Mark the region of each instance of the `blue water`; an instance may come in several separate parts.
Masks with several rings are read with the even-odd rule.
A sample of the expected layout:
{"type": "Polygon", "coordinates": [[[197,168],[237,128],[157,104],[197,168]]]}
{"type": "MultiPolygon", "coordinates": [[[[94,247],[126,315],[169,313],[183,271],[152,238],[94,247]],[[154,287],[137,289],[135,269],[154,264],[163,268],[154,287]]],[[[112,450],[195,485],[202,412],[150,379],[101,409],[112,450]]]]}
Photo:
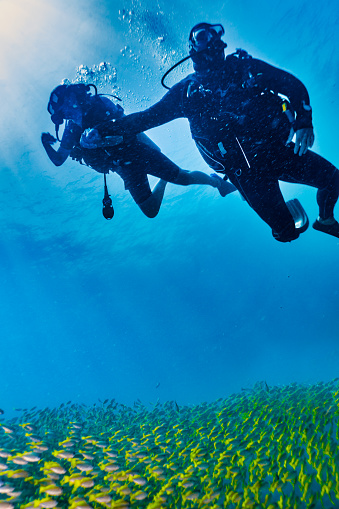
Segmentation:
{"type": "MultiPolygon", "coordinates": [[[[269,385],[326,381],[338,376],[339,354],[338,240],[309,229],[300,239],[287,245],[274,242],[269,229],[237,194],[222,199],[213,188],[168,186],[160,214],[155,220],[144,217],[115,174],[108,178],[116,213],[111,223],[101,217],[102,176],[70,160],[58,169],[49,161],[40,143],[41,131],[53,131],[46,107],[50,91],[64,79],[75,80],[79,65],[96,66],[104,60],[116,68],[116,81],[103,91],[120,94],[127,113],[148,107],[165,93],[159,82],[165,69],[187,54],[186,41],[190,28],[200,20],[224,24],[229,52],[239,47],[298,76],[308,87],[313,108],[316,139],[315,150],[338,166],[338,77],[339,61],[338,8],[336,0],[314,1],[288,2],[239,0],[235,2],[186,0],[137,0],[133,1],[101,0],[0,0],[1,173],[0,308],[1,340],[0,363],[0,406],[10,417],[15,407],[54,406],[67,401],[90,403],[112,397],[127,405],[139,398],[143,403],[172,400],[184,405],[213,400],[265,380],[269,385]]],[[[187,122],[181,119],[147,133],[182,168],[209,172],[190,139],[187,122]]],[[[298,197],[313,222],[317,214],[315,190],[301,186],[282,184],[285,199],[298,197]]],[[[184,76],[192,68],[186,63],[168,78],[169,85],[184,76]]]]}

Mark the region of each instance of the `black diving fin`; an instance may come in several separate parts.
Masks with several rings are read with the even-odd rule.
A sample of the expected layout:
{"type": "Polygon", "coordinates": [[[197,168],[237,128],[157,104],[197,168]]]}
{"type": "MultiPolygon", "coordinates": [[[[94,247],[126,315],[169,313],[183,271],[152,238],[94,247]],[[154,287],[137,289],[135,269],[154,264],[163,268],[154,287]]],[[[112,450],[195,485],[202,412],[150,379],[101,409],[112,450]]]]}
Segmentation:
{"type": "Polygon", "coordinates": [[[286,204],[292,216],[295,223],[295,226],[299,233],[302,233],[306,231],[309,225],[309,220],[306,212],[302,206],[298,199],[293,199],[286,202],[286,204]]]}

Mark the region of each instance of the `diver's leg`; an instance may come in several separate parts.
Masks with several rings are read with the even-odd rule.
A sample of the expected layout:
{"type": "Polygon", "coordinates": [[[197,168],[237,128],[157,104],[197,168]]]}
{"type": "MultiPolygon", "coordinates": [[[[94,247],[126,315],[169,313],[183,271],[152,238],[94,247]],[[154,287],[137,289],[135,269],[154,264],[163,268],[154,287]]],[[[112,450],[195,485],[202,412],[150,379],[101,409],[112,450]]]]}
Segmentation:
{"type": "Polygon", "coordinates": [[[177,176],[174,180],[168,180],[172,183],[179,185],[185,186],[197,184],[198,185],[208,185],[212,187],[217,188],[222,196],[225,196],[237,190],[233,184],[224,180],[217,174],[207,175],[206,173],[198,171],[192,171],[192,172],[180,169],[177,176]]]}
{"type": "Polygon", "coordinates": [[[259,215],[259,217],[271,227],[273,237],[280,242],[289,242],[298,238],[299,234],[297,230],[292,216],[285,202],[280,189],[278,181],[270,178],[263,178],[264,171],[258,173],[260,177],[255,177],[251,175],[232,176],[232,180],[235,185],[254,211],[259,215]]]}
{"type": "Polygon", "coordinates": [[[333,236],[339,238],[339,224],[334,217],[334,207],[338,199],[339,191],[339,172],[337,169],[331,180],[326,188],[318,189],[317,194],[317,201],[319,208],[319,216],[313,224],[313,228],[333,236]]]}
{"type": "Polygon", "coordinates": [[[200,185],[208,185],[218,189],[223,197],[237,189],[229,182],[225,181],[217,175],[211,176],[203,172],[197,171],[190,172],[182,169],[162,153],[147,146],[139,143],[139,148],[138,159],[145,169],[148,175],[152,175],[171,183],[178,185],[186,186],[195,184],[200,185]]]}
{"type": "Polygon", "coordinates": [[[339,170],[327,160],[321,156],[309,150],[308,152],[301,157],[289,154],[286,158],[281,179],[290,182],[296,182],[312,186],[317,188],[317,201],[319,208],[319,216],[312,226],[315,229],[339,238],[339,224],[334,218],[334,208],[338,200],[339,192],[339,170]]]}
{"type": "Polygon", "coordinates": [[[161,179],[160,179],[153,189],[151,195],[145,200],[141,202],[137,203],[139,207],[142,211],[147,217],[152,218],[156,217],[160,209],[164,195],[165,190],[167,182],[161,179]]]}
{"type": "Polygon", "coordinates": [[[336,170],[333,175],[327,186],[322,188],[318,188],[317,195],[317,201],[319,208],[319,215],[321,219],[325,220],[334,216],[334,207],[337,202],[339,194],[339,170],[336,170]]]}
{"type": "Polygon", "coordinates": [[[138,160],[125,162],[121,162],[120,166],[115,168],[115,172],[123,179],[125,185],[125,189],[129,191],[134,201],[145,215],[150,218],[154,218],[158,214],[163,198],[167,182],[164,180],[160,179],[152,190],[151,190],[145,168],[140,165],[138,160]]]}
{"type": "Polygon", "coordinates": [[[333,216],[334,211],[334,207],[338,199],[339,193],[339,170],[327,160],[321,156],[309,150],[302,156],[294,155],[292,147],[286,147],[286,155],[282,155],[281,176],[279,179],[284,181],[303,184],[317,188],[317,201],[319,208],[319,215],[323,220],[333,216]]]}
{"type": "MultiPolygon", "coordinates": [[[[193,184],[211,185],[213,187],[217,187],[221,195],[224,191],[225,192],[224,196],[237,189],[232,184],[224,181],[220,178],[221,184],[219,183],[219,179],[213,178],[206,174],[198,171],[190,172],[179,169],[178,176],[170,182],[172,183],[185,186],[193,184]]],[[[140,208],[145,215],[150,218],[155,218],[160,209],[164,195],[167,181],[160,179],[152,191],[150,196],[146,200],[137,203],[140,208]]],[[[133,196],[131,187],[129,190],[133,196]]]]}

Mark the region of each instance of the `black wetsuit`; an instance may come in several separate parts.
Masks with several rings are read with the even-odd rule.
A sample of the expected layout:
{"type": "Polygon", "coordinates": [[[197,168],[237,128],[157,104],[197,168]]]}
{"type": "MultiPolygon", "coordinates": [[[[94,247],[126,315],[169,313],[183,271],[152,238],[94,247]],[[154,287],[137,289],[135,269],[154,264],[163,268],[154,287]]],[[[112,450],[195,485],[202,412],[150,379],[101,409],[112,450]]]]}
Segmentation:
{"type": "Polygon", "coordinates": [[[186,117],[189,121],[192,136],[206,162],[216,171],[223,172],[238,189],[249,204],[271,228],[276,240],[287,241],[295,239],[298,235],[291,215],[282,196],[278,181],[306,184],[318,188],[317,199],[321,218],[333,217],[333,210],[339,194],[339,172],[331,163],[309,150],[302,156],[294,154],[294,144],[285,145],[292,125],[295,130],[312,127],[312,116],[307,89],[296,77],[257,59],[252,58],[241,50],[228,56],[218,70],[191,74],[171,88],[161,100],[145,111],[129,115],[114,123],[109,123],[101,131],[101,135],[128,135],[150,129],[180,117],[186,117]]]}
{"type": "Polygon", "coordinates": [[[88,128],[97,128],[108,119],[117,119],[123,117],[123,109],[105,97],[94,96],[90,98],[90,103],[86,109],[81,127],[71,120],[67,121],[61,141],[61,147],[71,151],[70,156],[77,161],[82,162],[101,173],[116,172],[124,181],[125,189],[129,191],[135,202],[139,205],[149,198],[152,194],[148,178],[148,174],[170,182],[176,182],[180,168],[162,153],[158,147],[144,134],[126,137],[125,142],[117,146],[92,149],[87,149],[80,146],[81,133],[88,128]]]}

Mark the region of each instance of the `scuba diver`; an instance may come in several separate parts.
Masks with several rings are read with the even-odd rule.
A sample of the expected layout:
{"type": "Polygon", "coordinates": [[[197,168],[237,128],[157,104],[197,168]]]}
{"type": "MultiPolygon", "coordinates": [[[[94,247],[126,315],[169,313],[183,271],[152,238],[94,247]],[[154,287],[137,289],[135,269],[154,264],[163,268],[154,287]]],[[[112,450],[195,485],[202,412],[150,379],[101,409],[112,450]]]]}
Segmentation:
{"type": "MultiPolygon", "coordinates": [[[[148,109],[108,123],[96,131],[88,133],[88,149],[91,139],[104,140],[109,135],[111,143],[118,143],[121,139],[163,124],[180,117],[186,117],[189,121],[192,137],[204,159],[214,171],[224,174],[234,185],[253,210],[269,225],[276,241],[289,242],[297,238],[308,226],[307,216],[302,220],[304,227],[298,229],[298,215],[302,214],[303,209],[294,211],[286,203],[279,188],[279,181],[303,184],[317,188],[317,201],[319,208],[319,215],[312,228],[339,238],[339,224],[334,218],[334,209],[339,193],[339,171],[330,162],[308,149],[313,146],[314,138],[310,100],[306,88],[296,77],[263,61],[253,58],[244,50],[238,49],[235,53],[225,56],[226,43],[222,39],[224,28],[219,24],[200,23],[191,30],[189,37],[189,55],[175,65],[163,76],[162,84],[169,90],[162,99],[148,109]],[[164,84],[164,78],[177,65],[189,58],[193,60],[194,72],[170,88],[164,84]]],[[[87,144],[84,136],[83,144],[87,144]]]]}
{"type": "Polygon", "coordinates": [[[51,93],[47,109],[55,126],[56,138],[49,133],[42,133],[41,140],[49,158],[57,166],[62,165],[69,156],[73,159],[92,168],[97,171],[104,174],[104,183],[105,195],[103,201],[103,214],[106,219],[112,219],[114,212],[112,201],[108,192],[106,181],[106,175],[109,171],[116,172],[124,181],[125,189],[129,191],[136,203],[147,217],[152,218],[158,214],[162,201],[167,182],[185,186],[193,184],[209,185],[218,189],[221,195],[225,196],[237,189],[229,182],[225,182],[218,174],[209,175],[199,171],[190,172],[181,169],[163,154],[157,146],[144,134],[127,136],[121,144],[111,147],[102,145],[90,150],[80,146],[81,135],[85,129],[97,128],[108,120],[122,118],[124,115],[123,108],[104,95],[98,94],[95,85],[75,84],[57,86],[51,93]],[[146,175],[152,175],[160,179],[152,192],[146,175]],[[58,134],[60,125],[67,120],[61,140],[58,134]],[[51,146],[58,140],[60,144],[57,151],[51,146]],[[90,93],[93,86],[94,94],[90,93]]]}

